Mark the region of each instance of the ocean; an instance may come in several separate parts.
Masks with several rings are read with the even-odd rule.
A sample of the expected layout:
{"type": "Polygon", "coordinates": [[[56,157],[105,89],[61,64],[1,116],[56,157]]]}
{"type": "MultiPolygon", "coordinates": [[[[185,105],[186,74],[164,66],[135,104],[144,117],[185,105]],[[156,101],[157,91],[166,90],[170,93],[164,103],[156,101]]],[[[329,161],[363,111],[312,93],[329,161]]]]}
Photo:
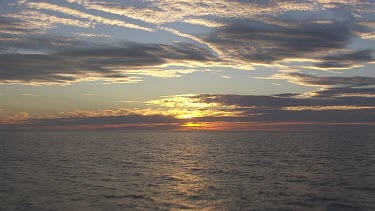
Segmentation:
{"type": "Polygon", "coordinates": [[[0,132],[0,210],[368,210],[375,210],[375,133],[367,132],[175,132],[115,131],[106,132],[0,132]]]}

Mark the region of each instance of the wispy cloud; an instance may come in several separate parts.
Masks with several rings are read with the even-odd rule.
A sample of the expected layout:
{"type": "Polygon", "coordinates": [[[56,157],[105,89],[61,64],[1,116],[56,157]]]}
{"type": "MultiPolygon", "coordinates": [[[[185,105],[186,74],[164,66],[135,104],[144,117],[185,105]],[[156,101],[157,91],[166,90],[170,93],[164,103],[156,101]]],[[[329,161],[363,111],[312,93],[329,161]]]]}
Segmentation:
{"type": "Polygon", "coordinates": [[[351,86],[356,87],[367,86],[371,86],[375,84],[375,78],[371,77],[363,77],[359,76],[355,77],[342,77],[338,76],[324,77],[314,76],[306,74],[296,72],[292,72],[290,73],[280,73],[273,75],[269,77],[256,77],[259,79],[273,79],[286,80],[292,83],[304,86],[316,86],[320,87],[333,86],[351,86]]]}
{"type": "Polygon", "coordinates": [[[13,18],[22,22],[23,27],[34,30],[42,32],[44,30],[55,27],[58,25],[63,25],[74,26],[83,28],[87,28],[91,26],[92,25],[88,22],[83,21],[75,19],[64,18],[53,15],[51,15],[38,11],[28,10],[24,10],[17,13],[7,14],[3,15],[3,17],[13,18]]]}
{"type": "Polygon", "coordinates": [[[75,34],[80,36],[87,37],[100,37],[109,38],[112,36],[100,34],[83,33],[77,33],[75,34]]]}
{"type": "Polygon", "coordinates": [[[94,15],[70,8],[53,4],[42,2],[27,2],[24,4],[30,8],[32,8],[40,10],[48,10],[58,12],[72,16],[76,17],[81,18],[87,19],[91,21],[107,25],[117,26],[122,27],[136,29],[148,31],[152,31],[152,29],[144,27],[134,24],[125,22],[125,21],[114,19],[104,18],[106,17],[94,15]]]}
{"type": "Polygon", "coordinates": [[[22,96],[26,96],[39,97],[40,95],[28,93],[23,93],[25,94],[19,94],[22,96]]]}
{"type": "Polygon", "coordinates": [[[203,26],[215,28],[219,27],[223,27],[227,24],[219,22],[210,20],[195,18],[190,18],[182,21],[183,22],[197,25],[201,25],[203,26]]]}
{"type": "MultiPolygon", "coordinates": [[[[103,80],[117,82],[141,82],[143,76],[170,78],[194,72],[199,67],[228,67],[245,70],[255,69],[259,66],[278,68],[331,70],[356,68],[374,62],[374,51],[370,46],[353,48],[352,43],[374,33],[374,21],[369,14],[374,10],[373,5],[366,1],[317,1],[313,3],[305,1],[240,1],[212,0],[196,1],[173,1],[175,0],[133,2],[129,1],[119,2],[69,0],[65,2],[51,2],[23,0],[15,4],[15,9],[0,16],[0,44],[1,60],[6,60],[17,53],[28,54],[17,57],[12,65],[7,61],[2,62],[2,68],[10,69],[14,72],[10,75],[8,70],[1,74],[0,81],[8,83],[67,83],[85,80],[103,80]],[[188,51],[196,51],[195,55],[204,54],[205,59],[190,57],[186,54],[177,59],[160,52],[146,52],[151,44],[138,44],[139,48],[145,48],[144,53],[130,57],[129,48],[125,54],[118,49],[110,50],[116,46],[122,46],[118,43],[108,43],[110,35],[99,33],[93,29],[99,25],[104,26],[110,31],[118,28],[145,33],[160,33],[177,35],[190,44],[185,46],[154,44],[167,52],[170,47],[170,52],[184,54],[184,48],[188,51]],[[50,33],[50,29],[59,29],[63,26],[76,27],[77,31],[67,38],[50,33]],[[209,27],[200,33],[187,28],[175,27],[182,23],[209,27]],[[83,40],[88,37],[104,38],[98,43],[89,43],[83,40]],[[165,66],[179,66],[182,68],[166,71],[165,66]],[[36,59],[27,71],[24,63],[36,59]],[[41,65],[41,60],[49,60],[47,65],[41,65]],[[73,57],[62,52],[70,52],[78,57],[73,57]],[[78,55],[80,49],[88,55],[78,55]],[[56,68],[56,72],[49,71],[50,67],[56,68]],[[25,76],[21,78],[19,72],[24,72],[25,76]],[[100,57],[94,55],[101,51],[100,57]],[[96,52],[89,55],[88,51],[96,52]]],[[[138,48],[135,52],[140,53],[138,48]]]]}

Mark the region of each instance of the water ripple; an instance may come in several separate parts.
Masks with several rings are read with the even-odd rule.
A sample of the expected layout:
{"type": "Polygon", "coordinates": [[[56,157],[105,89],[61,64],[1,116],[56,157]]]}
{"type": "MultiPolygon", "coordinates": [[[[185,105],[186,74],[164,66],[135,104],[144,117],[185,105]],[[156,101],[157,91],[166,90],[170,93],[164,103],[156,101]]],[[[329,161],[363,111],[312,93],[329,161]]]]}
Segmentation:
{"type": "Polygon", "coordinates": [[[179,132],[94,132],[28,133],[0,133],[0,210],[169,210],[178,209],[201,210],[375,210],[375,133],[289,133],[285,132],[263,133],[179,132]]]}

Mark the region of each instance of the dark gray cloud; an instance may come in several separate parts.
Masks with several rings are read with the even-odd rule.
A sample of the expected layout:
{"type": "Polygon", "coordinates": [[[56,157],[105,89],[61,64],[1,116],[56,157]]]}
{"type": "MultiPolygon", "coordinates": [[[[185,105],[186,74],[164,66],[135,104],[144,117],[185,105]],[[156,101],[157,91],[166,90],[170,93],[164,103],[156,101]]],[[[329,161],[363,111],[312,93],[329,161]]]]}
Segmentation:
{"type": "Polygon", "coordinates": [[[279,74],[270,78],[277,78],[286,79],[292,82],[304,85],[311,85],[328,86],[328,88],[323,89],[312,92],[310,97],[291,93],[286,93],[266,96],[262,95],[258,96],[254,95],[204,95],[192,96],[200,101],[207,103],[218,103],[225,106],[248,107],[257,107],[267,109],[280,109],[286,107],[309,106],[373,106],[375,105],[375,78],[371,77],[319,77],[301,73],[292,73],[279,74]]]}
{"type": "Polygon", "coordinates": [[[356,87],[357,88],[351,87],[332,87],[332,88],[316,91],[314,96],[322,98],[333,97],[352,96],[360,96],[365,97],[370,96],[375,97],[375,88],[368,87],[364,88],[360,88],[356,87]]]}
{"type": "Polygon", "coordinates": [[[5,34],[23,34],[28,33],[31,31],[25,27],[23,22],[20,20],[0,16],[0,29],[3,31],[0,33],[1,37],[5,34]]]}
{"type": "Polygon", "coordinates": [[[113,81],[119,82],[134,81],[140,80],[135,77],[130,77],[126,75],[126,70],[136,70],[138,69],[147,70],[147,68],[154,69],[160,65],[175,61],[194,62],[203,62],[215,59],[208,50],[189,44],[180,43],[175,45],[152,44],[120,43],[115,44],[95,43],[84,41],[77,38],[56,36],[40,31],[39,25],[34,26],[24,21],[8,17],[0,17],[0,83],[23,83],[44,84],[48,83],[61,84],[84,80],[98,80],[103,79],[110,82],[113,81]]]}
{"type": "Polygon", "coordinates": [[[333,55],[328,55],[324,57],[321,58],[322,62],[315,65],[316,67],[323,68],[344,68],[353,66],[357,64],[371,62],[375,61],[373,55],[372,57],[373,51],[368,49],[367,50],[363,50],[346,53],[337,54],[333,55]]]}
{"type": "Polygon", "coordinates": [[[242,116],[232,117],[221,117],[195,118],[194,121],[217,122],[252,122],[261,124],[264,123],[290,123],[311,124],[316,125],[328,123],[337,124],[343,124],[343,123],[355,126],[355,124],[372,124],[372,129],[375,129],[375,124],[374,120],[375,116],[375,109],[359,110],[272,110],[252,109],[250,112],[250,109],[240,109],[244,112],[242,116]]]}
{"type": "Polygon", "coordinates": [[[137,66],[139,65],[144,66],[160,64],[164,63],[166,59],[178,60],[207,61],[211,57],[208,50],[203,49],[189,44],[180,44],[173,46],[166,45],[160,44],[128,44],[122,47],[98,48],[91,48],[78,50],[68,51],[63,51],[54,55],[68,57],[88,58],[93,59],[94,62],[97,58],[100,64],[100,59],[105,58],[114,59],[114,62],[122,64],[122,65],[137,66]]]}
{"type": "Polygon", "coordinates": [[[43,36],[39,35],[27,36],[19,35],[21,36],[7,35],[2,35],[0,41],[0,52],[11,54],[9,53],[29,53],[27,54],[33,53],[44,54],[51,53],[65,49],[74,49],[83,48],[91,43],[85,43],[74,38],[61,37],[55,36],[43,36]],[[5,39],[7,38],[13,38],[11,39],[5,39]]]}
{"type": "MultiPolygon", "coordinates": [[[[128,17],[159,25],[170,22],[179,22],[190,19],[215,20],[227,26],[218,28],[215,32],[198,37],[193,34],[188,34],[189,29],[185,29],[178,33],[172,34],[184,37],[189,37],[201,43],[207,43],[206,47],[216,47],[220,51],[224,53],[222,58],[212,58],[207,51],[193,46],[186,46],[168,50],[162,45],[156,45],[164,49],[150,52],[151,45],[147,45],[125,48],[98,47],[90,42],[91,49],[85,49],[86,42],[75,38],[59,37],[48,34],[48,30],[52,27],[68,24],[70,19],[62,20],[61,14],[57,15],[51,23],[40,24],[38,17],[32,20],[26,17],[30,14],[36,14],[33,9],[38,3],[14,5],[27,10],[4,14],[0,19],[0,52],[8,53],[11,58],[16,53],[29,53],[33,51],[46,55],[45,59],[61,59],[65,67],[56,66],[56,74],[63,74],[74,68],[79,71],[78,75],[82,76],[80,71],[97,73],[109,70],[100,69],[112,61],[114,66],[126,65],[132,67],[136,64],[141,67],[163,64],[166,59],[183,59],[204,62],[211,59],[229,61],[230,65],[238,65],[234,62],[270,64],[291,58],[296,59],[314,59],[319,62],[313,66],[317,68],[349,68],[362,63],[374,62],[372,49],[364,50],[350,50],[348,46],[354,40],[360,38],[361,34],[371,34],[375,30],[369,25],[374,19],[365,15],[374,9],[370,1],[358,1],[354,2],[334,1],[317,2],[313,4],[305,1],[277,1],[273,0],[261,1],[234,0],[220,2],[214,5],[211,1],[197,3],[185,2],[170,2],[163,4],[156,2],[129,2],[125,3],[115,2],[102,4],[97,2],[96,10],[105,9],[106,13],[111,13],[110,8],[118,8],[114,5],[122,5],[124,10],[131,6],[135,8],[142,8],[146,5],[151,12],[145,13],[141,10],[136,14],[120,14],[128,17]],[[235,14],[236,7],[230,7],[231,3],[243,6],[244,11],[235,14]],[[265,13],[251,15],[251,11],[258,8],[265,13]],[[208,12],[202,16],[196,13],[195,9],[208,12]],[[180,8],[180,13],[167,13],[176,8],[180,8]],[[129,50],[134,50],[134,56],[129,55],[129,50]],[[83,61],[79,61],[80,56],[86,57],[83,61]],[[117,56],[122,54],[126,56],[122,59],[117,56]],[[85,63],[93,61],[92,65],[85,63]],[[74,55],[78,58],[69,58],[74,55]]],[[[22,70],[32,75],[26,75],[24,80],[18,78],[13,81],[23,82],[33,79],[40,82],[47,81],[50,75],[42,76],[35,72],[38,67],[22,70]]],[[[109,73],[114,78],[124,78],[123,74],[109,73]]],[[[90,4],[81,2],[75,2],[86,8],[90,8],[90,4]]],[[[47,14],[52,14],[56,8],[45,8],[51,11],[47,14]]],[[[6,68],[20,69],[21,67],[11,67],[4,63],[6,68]]],[[[41,9],[47,4],[41,4],[35,8],[41,9]]],[[[60,14],[65,12],[61,9],[56,9],[60,14]]],[[[85,18],[77,15],[81,18],[71,20],[78,21],[85,18]]],[[[37,59],[33,66],[41,62],[37,59]]],[[[61,82],[53,78],[52,82],[61,82]]],[[[20,57],[21,65],[24,57],[20,57]]],[[[42,16],[47,20],[49,16],[42,16]]],[[[51,78],[61,77],[55,75],[51,78]]]]}
{"type": "Polygon", "coordinates": [[[122,116],[110,116],[94,117],[72,118],[67,118],[45,119],[34,119],[29,122],[30,123],[37,126],[72,126],[89,125],[93,126],[104,125],[109,125],[132,124],[139,124],[162,123],[176,123],[180,121],[170,116],[154,115],[148,116],[138,115],[134,115],[122,116]]]}
{"type": "Polygon", "coordinates": [[[218,103],[225,106],[234,106],[242,108],[251,107],[258,107],[262,109],[276,109],[278,110],[285,107],[310,106],[374,106],[375,104],[375,78],[371,77],[319,77],[301,73],[285,73],[276,75],[270,78],[277,78],[286,79],[292,82],[304,85],[310,85],[329,86],[323,89],[312,92],[310,97],[291,93],[285,93],[273,95],[214,95],[201,95],[193,96],[191,97],[205,103],[218,103]]]}
{"type": "MultiPolygon", "coordinates": [[[[230,58],[237,62],[270,64],[291,58],[296,59],[313,59],[320,61],[314,66],[320,68],[348,68],[360,64],[374,61],[372,49],[354,51],[346,49],[353,39],[358,38],[358,32],[369,32],[374,31],[366,27],[358,25],[350,13],[341,11],[338,19],[332,18],[339,11],[332,11],[320,22],[317,14],[304,18],[299,22],[295,20],[296,12],[289,11],[274,20],[280,25],[246,19],[227,19],[228,25],[219,29],[215,32],[202,37],[202,39],[226,54],[221,58],[214,57],[209,50],[189,44],[178,44],[173,46],[158,44],[138,44],[130,43],[122,45],[105,47],[73,38],[61,37],[37,33],[36,28],[30,28],[21,20],[5,17],[0,17],[0,29],[10,33],[0,33],[0,82],[7,83],[66,83],[88,79],[102,79],[124,81],[138,80],[126,75],[126,69],[151,69],[171,61],[190,61],[197,62],[226,61],[230,58]],[[122,72],[115,71],[116,69],[125,70],[122,72]]],[[[275,4],[272,0],[266,4],[275,4]]],[[[263,5],[266,2],[258,2],[263,5]]]]}
{"type": "Polygon", "coordinates": [[[126,69],[151,68],[155,66],[165,64],[171,61],[183,61],[200,62],[212,60],[213,58],[207,50],[188,44],[181,44],[173,46],[156,44],[124,44],[123,46],[115,47],[104,47],[77,49],[49,54],[0,54],[0,82],[10,83],[15,82],[27,83],[31,82],[38,83],[67,83],[92,77],[110,79],[122,78],[126,80],[126,69]],[[120,72],[115,69],[124,70],[120,72]]]}
{"type": "Polygon", "coordinates": [[[324,85],[331,85],[331,87],[313,92],[311,96],[305,96],[296,94],[288,93],[273,95],[225,95],[209,94],[193,96],[191,97],[203,103],[217,103],[223,106],[234,106],[236,111],[241,112],[242,115],[233,117],[211,117],[209,121],[229,121],[252,122],[294,122],[317,123],[362,123],[375,124],[375,97],[374,78],[364,77],[331,77],[327,78],[319,77],[314,77],[302,74],[297,74],[305,80],[315,84],[324,85]]]}
{"type": "Polygon", "coordinates": [[[18,19],[8,17],[4,17],[0,16],[0,53],[23,53],[26,51],[28,52],[49,53],[66,49],[73,49],[82,48],[89,45],[90,46],[95,45],[92,43],[88,43],[72,37],[64,37],[58,36],[51,34],[46,34],[40,27],[42,26],[37,25],[18,19]]]}
{"type": "Polygon", "coordinates": [[[133,114],[135,115],[119,116],[112,116],[90,117],[61,118],[39,119],[31,119],[24,123],[14,124],[0,124],[0,130],[9,130],[16,129],[14,130],[27,129],[93,129],[160,129],[175,129],[179,126],[175,123],[181,123],[182,121],[169,116],[155,115],[147,116],[139,115],[133,114]]]}
{"type": "MultiPolygon", "coordinates": [[[[375,97],[366,97],[356,96],[344,97],[346,96],[332,98],[332,96],[323,95],[318,92],[316,92],[317,97],[309,97],[305,98],[299,97],[280,97],[280,95],[270,96],[266,96],[262,95],[258,96],[254,95],[199,95],[194,97],[197,98],[202,102],[209,103],[218,103],[224,106],[234,106],[242,108],[250,107],[249,111],[254,110],[251,107],[255,107],[266,110],[275,109],[281,109],[287,107],[299,107],[303,106],[314,107],[341,106],[351,106],[355,107],[368,106],[375,106],[375,97]]],[[[357,93],[361,90],[357,90],[356,89],[357,93]]]]}
{"type": "Polygon", "coordinates": [[[353,21],[339,21],[341,20],[317,21],[307,20],[299,22],[292,20],[284,21],[285,26],[266,23],[250,20],[238,20],[205,37],[206,41],[214,45],[227,56],[247,62],[255,63],[270,64],[287,59],[313,59],[322,61],[315,67],[328,68],[347,68],[362,63],[374,61],[372,54],[372,50],[362,50],[332,55],[326,55],[330,52],[339,52],[343,50],[347,50],[349,44],[357,37],[356,32],[365,30],[365,27],[359,26],[353,21]]]}
{"type": "Polygon", "coordinates": [[[207,41],[213,43],[224,52],[228,50],[235,50],[235,48],[239,48],[235,56],[236,56],[246,61],[264,63],[270,63],[288,58],[310,58],[316,56],[313,54],[323,52],[329,50],[344,48],[354,36],[350,25],[342,22],[328,23],[310,23],[296,24],[292,27],[287,27],[248,20],[244,20],[232,24],[219,30],[208,37],[207,41]]]}
{"type": "Polygon", "coordinates": [[[324,77],[315,76],[302,73],[294,72],[290,73],[286,73],[278,74],[269,77],[269,79],[285,79],[292,83],[294,83],[305,86],[348,86],[357,87],[370,86],[375,84],[375,78],[371,77],[363,77],[359,76],[353,77],[342,77],[338,76],[324,77]]]}

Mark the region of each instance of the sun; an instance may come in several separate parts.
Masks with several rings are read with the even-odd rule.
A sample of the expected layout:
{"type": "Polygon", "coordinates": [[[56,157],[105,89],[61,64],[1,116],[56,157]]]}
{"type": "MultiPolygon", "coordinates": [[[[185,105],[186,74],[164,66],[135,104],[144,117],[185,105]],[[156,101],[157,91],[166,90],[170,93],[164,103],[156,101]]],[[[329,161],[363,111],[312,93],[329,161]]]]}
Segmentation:
{"type": "Polygon", "coordinates": [[[191,113],[186,113],[188,114],[182,114],[178,116],[178,118],[183,119],[191,119],[197,116],[191,113]]]}
{"type": "Polygon", "coordinates": [[[204,125],[200,123],[189,122],[182,125],[184,127],[201,127],[204,125]]]}

